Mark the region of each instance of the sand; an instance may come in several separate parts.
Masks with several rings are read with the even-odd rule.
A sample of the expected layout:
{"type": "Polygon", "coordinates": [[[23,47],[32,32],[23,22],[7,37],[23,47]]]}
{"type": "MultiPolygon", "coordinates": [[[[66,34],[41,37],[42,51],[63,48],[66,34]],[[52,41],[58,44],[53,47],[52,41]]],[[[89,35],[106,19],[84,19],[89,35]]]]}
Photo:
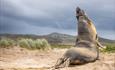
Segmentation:
{"type": "MultiPolygon", "coordinates": [[[[47,69],[52,66],[56,63],[57,59],[61,57],[67,49],[55,49],[47,51],[30,50],[25,49],[15,46],[17,47],[9,48],[0,48],[0,70],[50,70],[52,69],[47,69]]],[[[82,65],[77,65],[70,67],[62,68],[59,70],[115,70],[115,53],[100,53],[100,57],[99,60],[98,60],[95,62],[89,63],[82,65]]]]}

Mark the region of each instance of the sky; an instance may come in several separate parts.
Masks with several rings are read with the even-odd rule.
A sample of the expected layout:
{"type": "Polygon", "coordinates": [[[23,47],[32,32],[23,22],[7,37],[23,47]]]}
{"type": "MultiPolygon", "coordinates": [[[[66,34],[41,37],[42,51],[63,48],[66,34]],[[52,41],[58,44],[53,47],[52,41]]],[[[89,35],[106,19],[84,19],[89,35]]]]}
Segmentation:
{"type": "Polygon", "coordinates": [[[53,32],[64,33],[64,34],[77,35],[77,21],[75,15],[75,10],[77,6],[84,10],[93,22],[96,27],[97,31],[99,36],[105,38],[115,40],[115,0],[0,0],[0,34],[6,33],[13,34],[32,34],[41,35],[48,34],[53,32]]]}

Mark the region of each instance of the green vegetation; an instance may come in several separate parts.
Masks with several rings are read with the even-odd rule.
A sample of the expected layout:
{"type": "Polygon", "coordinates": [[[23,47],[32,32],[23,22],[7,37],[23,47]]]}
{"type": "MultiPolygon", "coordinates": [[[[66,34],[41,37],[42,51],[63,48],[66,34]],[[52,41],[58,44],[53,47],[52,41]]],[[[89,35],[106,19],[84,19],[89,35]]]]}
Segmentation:
{"type": "Polygon", "coordinates": [[[48,40],[42,39],[33,40],[31,39],[22,39],[18,41],[20,47],[31,49],[40,49],[38,50],[42,49],[43,50],[50,49],[50,45],[49,44],[47,41],[48,40]]]}
{"type": "Polygon", "coordinates": [[[15,42],[13,40],[9,39],[1,39],[0,42],[0,47],[6,48],[11,47],[15,45],[15,42]]]}
{"type": "Polygon", "coordinates": [[[16,41],[10,39],[4,38],[0,40],[0,47],[5,48],[14,47],[12,46],[18,45],[23,48],[32,49],[46,50],[50,49],[51,48],[49,42],[48,44],[47,40],[43,39],[38,39],[34,40],[30,39],[23,39],[25,38],[21,39],[20,39],[16,41]]]}
{"type": "MultiPolygon", "coordinates": [[[[0,47],[3,48],[9,48],[15,46],[19,46],[23,48],[31,49],[32,50],[36,49],[41,50],[47,50],[53,48],[51,49],[56,48],[60,48],[60,49],[64,48],[68,48],[72,47],[72,45],[68,45],[58,44],[52,44],[50,45],[46,39],[34,39],[24,38],[15,40],[8,38],[1,38],[0,41],[0,47]]],[[[103,52],[111,52],[109,53],[113,52],[112,53],[114,52],[115,54],[115,43],[105,43],[106,48],[100,51],[103,52]]]]}
{"type": "Polygon", "coordinates": [[[106,48],[100,51],[104,52],[115,53],[115,44],[106,43],[105,46],[106,44],[106,48]]]}

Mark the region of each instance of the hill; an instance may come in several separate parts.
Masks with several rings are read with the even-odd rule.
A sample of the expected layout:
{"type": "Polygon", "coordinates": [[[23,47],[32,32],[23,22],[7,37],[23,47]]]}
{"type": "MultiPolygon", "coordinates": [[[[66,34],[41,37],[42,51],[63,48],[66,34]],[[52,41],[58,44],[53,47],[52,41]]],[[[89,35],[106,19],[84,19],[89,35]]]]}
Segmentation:
{"type": "MultiPolygon", "coordinates": [[[[42,35],[31,35],[33,34],[29,35],[17,34],[0,34],[0,39],[3,38],[9,38],[15,40],[23,38],[27,38],[36,39],[46,38],[44,39],[49,40],[47,41],[51,44],[57,44],[70,45],[74,45],[76,38],[76,36],[68,35],[68,34],[54,33],[50,33],[52,34],[42,35]]],[[[115,40],[111,40],[99,37],[99,41],[102,43],[115,43],[115,40]]]]}

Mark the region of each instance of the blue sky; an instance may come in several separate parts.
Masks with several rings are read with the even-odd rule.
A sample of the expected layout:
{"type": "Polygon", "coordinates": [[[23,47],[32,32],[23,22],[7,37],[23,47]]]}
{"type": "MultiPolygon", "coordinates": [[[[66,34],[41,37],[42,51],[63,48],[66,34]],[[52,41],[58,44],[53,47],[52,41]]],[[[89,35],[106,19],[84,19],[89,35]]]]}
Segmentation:
{"type": "Polygon", "coordinates": [[[19,34],[35,34],[39,35],[48,34],[53,32],[57,32],[62,33],[73,35],[77,35],[77,21],[75,17],[75,10],[77,6],[85,10],[88,15],[93,21],[97,29],[98,35],[104,38],[111,39],[115,40],[115,0],[78,0],[0,0],[0,33],[4,33],[19,34]]]}

